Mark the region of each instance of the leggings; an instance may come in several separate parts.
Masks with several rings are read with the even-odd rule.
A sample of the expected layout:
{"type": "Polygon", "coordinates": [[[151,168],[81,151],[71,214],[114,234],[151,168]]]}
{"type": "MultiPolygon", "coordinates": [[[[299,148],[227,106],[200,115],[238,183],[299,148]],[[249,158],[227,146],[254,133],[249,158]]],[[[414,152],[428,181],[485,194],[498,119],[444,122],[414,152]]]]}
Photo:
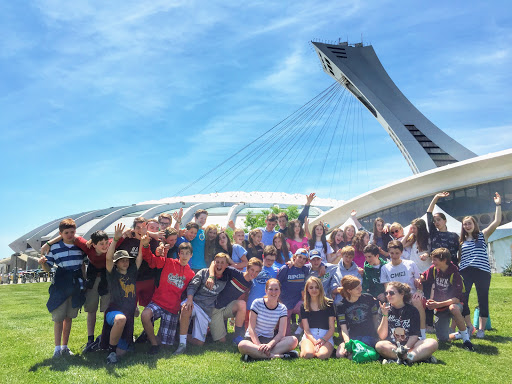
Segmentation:
{"type": "Polygon", "coordinates": [[[491,274],[490,273],[474,267],[468,267],[460,271],[460,273],[464,280],[465,290],[466,290],[464,306],[462,314],[464,316],[471,314],[468,306],[469,296],[474,283],[476,289],[480,313],[480,316],[485,318],[489,316],[489,290],[491,278],[491,274]]]}

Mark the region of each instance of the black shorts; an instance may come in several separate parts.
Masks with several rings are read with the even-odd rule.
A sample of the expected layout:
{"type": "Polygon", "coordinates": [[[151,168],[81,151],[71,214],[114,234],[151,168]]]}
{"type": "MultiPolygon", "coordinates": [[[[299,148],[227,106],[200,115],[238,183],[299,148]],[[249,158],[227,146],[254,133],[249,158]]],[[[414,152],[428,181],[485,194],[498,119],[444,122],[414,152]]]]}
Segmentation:
{"type": "MultiPolygon", "coordinates": [[[[273,338],[269,338],[262,336],[258,336],[258,338],[261,344],[268,344],[271,340],[272,342],[273,338]]],[[[252,341],[251,337],[245,337],[245,341],[246,340],[253,342],[252,341]]]]}

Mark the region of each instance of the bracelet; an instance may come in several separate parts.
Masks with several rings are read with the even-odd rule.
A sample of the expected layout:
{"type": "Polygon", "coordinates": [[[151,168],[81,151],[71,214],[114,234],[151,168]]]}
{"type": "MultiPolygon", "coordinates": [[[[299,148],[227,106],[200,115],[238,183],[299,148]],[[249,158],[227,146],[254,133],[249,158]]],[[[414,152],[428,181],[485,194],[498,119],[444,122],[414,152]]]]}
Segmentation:
{"type": "Polygon", "coordinates": [[[388,317],[388,314],[382,314],[383,317],[388,317]]]}
{"type": "Polygon", "coordinates": [[[149,249],[149,245],[143,245],[143,248],[147,249],[148,247],[149,249]]]}
{"type": "Polygon", "coordinates": [[[209,276],[208,279],[212,279],[213,281],[214,277],[215,276],[209,276]]]}
{"type": "Polygon", "coordinates": [[[502,205],[501,204],[500,202],[500,204],[496,204],[497,207],[502,205]]]}
{"type": "Polygon", "coordinates": [[[52,244],[51,245],[49,241],[47,241],[46,244],[46,246],[47,244],[50,248],[52,244]]]}
{"type": "Polygon", "coordinates": [[[117,240],[114,236],[113,241],[117,242],[118,240],[119,242],[119,237],[117,240]]]}
{"type": "Polygon", "coordinates": [[[326,343],[328,342],[324,339],[322,338],[324,337],[320,338],[324,343],[326,343]]]}

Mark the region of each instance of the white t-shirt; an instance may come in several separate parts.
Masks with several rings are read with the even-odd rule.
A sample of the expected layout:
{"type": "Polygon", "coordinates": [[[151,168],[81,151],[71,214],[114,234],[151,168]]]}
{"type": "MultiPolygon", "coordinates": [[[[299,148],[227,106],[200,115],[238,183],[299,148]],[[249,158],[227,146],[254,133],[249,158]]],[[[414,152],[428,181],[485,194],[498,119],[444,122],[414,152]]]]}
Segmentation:
{"type": "Polygon", "coordinates": [[[390,282],[395,281],[408,284],[411,289],[411,293],[415,293],[416,289],[414,285],[414,281],[420,277],[420,272],[417,265],[413,262],[409,260],[403,260],[399,265],[395,266],[390,262],[382,266],[381,270],[380,281],[382,283],[386,283],[390,282]]]}
{"type": "MultiPolygon", "coordinates": [[[[320,254],[322,259],[322,262],[327,262],[326,255],[326,254],[324,251],[323,243],[321,241],[317,241],[316,243],[315,241],[315,250],[319,251],[320,254]]],[[[327,241],[327,254],[335,253],[334,252],[334,251],[329,243],[327,241]]]]}
{"type": "MultiPolygon", "coordinates": [[[[251,306],[251,310],[258,315],[256,321],[255,332],[257,336],[261,336],[269,338],[274,338],[274,330],[278,323],[281,318],[287,316],[287,310],[286,306],[281,303],[278,303],[277,307],[273,309],[268,308],[265,303],[263,298],[259,298],[254,300],[251,306]]],[[[248,329],[246,335],[246,338],[250,336],[248,329]]]]}

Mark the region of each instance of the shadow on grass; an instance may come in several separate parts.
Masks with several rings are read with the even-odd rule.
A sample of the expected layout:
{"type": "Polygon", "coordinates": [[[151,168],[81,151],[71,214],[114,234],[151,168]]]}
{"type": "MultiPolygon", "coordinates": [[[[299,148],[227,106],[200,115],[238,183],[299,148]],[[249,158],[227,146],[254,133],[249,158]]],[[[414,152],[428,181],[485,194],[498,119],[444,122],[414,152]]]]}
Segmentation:
{"type": "Polygon", "coordinates": [[[485,339],[493,343],[508,343],[512,342],[512,337],[508,337],[497,335],[492,335],[486,334],[485,339]]]}

